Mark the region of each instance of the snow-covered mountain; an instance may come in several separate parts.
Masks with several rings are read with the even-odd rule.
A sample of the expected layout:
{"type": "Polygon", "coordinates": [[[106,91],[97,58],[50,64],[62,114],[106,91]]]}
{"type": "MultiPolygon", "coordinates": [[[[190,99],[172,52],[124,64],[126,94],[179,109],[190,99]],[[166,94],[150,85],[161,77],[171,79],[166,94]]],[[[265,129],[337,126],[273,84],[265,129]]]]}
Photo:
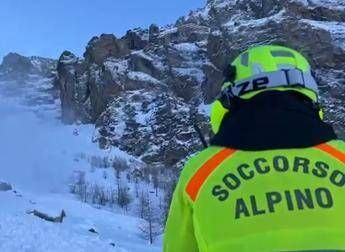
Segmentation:
{"type": "Polygon", "coordinates": [[[177,21],[175,25],[164,27],[151,26],[147,29],[136,29],[128,31],[126,35],[120,38],[107,34],[92,38],[88,44],[83,58],[78,58],[70,52],[63,52],[58,63],[58,79],[62,100],[63,117],[66,122],[78,121],[95,123],[98,130],[96,137],[102,147],[115,146],[136,156],[149,164],[161,164],[168,167],[178,167],[180,160],[202,147],[193,125],[196,121],[205,135],[209,137],[209,128],[202,109],[213,100],[221,85],[223,67],[236,55],[250,46],[269,43],[286,45],[297,49],[309,58],[316,71],[320,86],[328,120],[333,122],[338,133],[344,138],[344,110],[341,104],[345,94],[343,84],[345,62],[345,8],[342,0],[288,0],[210,0],[204,8],[191,12],[177,21]]]}
{"type": "MultiPolygon", "coordinates": [[[[101,150],[92,140],[94,125],[64,125],[61,120],[61,105],[57,90],[54,85],[56,76],[56,61],[36,57],[28,58],[15,54],[10,54],[5,58],[0,71],[0,113],[1,117],[0,130],[0,199],[1,203],[0,220],[0,251],[9,252],[31,251],[35,252],[56,251],[81,251],[114,251],[118,252],[135,251],[160,251],[160,239],[156,239],[154,245],[149,245],[144,233],[139,229],[140,225],[145,225],[145,220],[137,218],[140,205],[147,212],[146,207],[139,204],[143,197],[130,199],[132,203],[125,209],[117,204],[118,197],[114,195],[112,205],[108,201],[108,191],[114,194],[119,185],[127,190],[135,190],[125,183],[126,177],[116,178],[112,168],[107,168],[106,163],[111,163],[114,159],[122,161],[125,165],[140,164],[138,160],[116,148],[101,150]],[[54,217],[59,216],[62,209],[66,215],[62,223],[52,223],[38,217],[39,213],[54,217]],[[101,193],[105,194],[102,199],[108,204],[99,201],[101,193]],[[82,201],[80,188],[85,188],[82,201]]],[[[150,187],[142,182],[137,184],[139,192],[147,193],[150,187]]],[[[156,192],[159,197],[162,192],[156,192]]]]}
{"type": "Polygon", "coordinates": [[[78,57],[68,51],[63,52],[58,60],[22,56],[12,53],[5,57],[0,67],[0,154],[0,180],[11,184],[12,189],[0,182],[0,200],[7,203],[0,213],[0,251],[160,251],[162,224],[169,205],[169,201],[183,161],[191,154],[203,148],[198,133],[198,128],[208,139],[211,135],[207,115],[210,104],[220,88],[222,81],[222,68],[238,53],[252,45],[270,43],[286,45],[297,49],[307,56],[315,68],[321,91],[327,119],[333,123],[339,135],[345,139],[345,115],[344,111],[345,85],[345,4],[340,0],[209,0],[204,8],[192,11],[174,24],[162,28],[152,24],[149,28],[135,28],[119,39],[108,33],[92,38],[86,47],[83,57],[78,57]],[[62,224],[45,222],[33,214],[33,209],[56,217],[63,209],[67,214],[62,224]],[[147,221],[153,224],[154,245],[148,245],[147,221]]]}

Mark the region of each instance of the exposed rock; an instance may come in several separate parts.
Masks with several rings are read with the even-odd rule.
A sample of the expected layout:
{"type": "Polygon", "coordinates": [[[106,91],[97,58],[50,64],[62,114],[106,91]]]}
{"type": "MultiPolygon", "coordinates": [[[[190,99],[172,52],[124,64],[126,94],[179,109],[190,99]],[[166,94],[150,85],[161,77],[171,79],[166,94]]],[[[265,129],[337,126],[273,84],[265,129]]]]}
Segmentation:
{"type": "Polygon", "coordinates": [[[160,30],[158,26],[154,24],[152,24],[149,28],[149,41],[150,43],[154,43],[156,42],[160,32],[160,30]]]}
{"type": "Polygon", "coordinates": [[[186,42],[191,42],[202,41],[207,39],[210,31],[210,28],[206,26],[199,25],[191,23],[190,23],[179,25],[177,30],[179,39],[178,40],[179,43],[186,42]]]}
{"type": "Polygon", "coordinates": [[[118,80],[114,79],[111,71],[104,65],[100,69],[93,65],[89,69],[89,78],[88,83],[90,90],[91,113],[91,117],[93,122],[104,112],[111,97],[119,93],[122,89],[122,83],[120,79],[118,80]]]}
{"type": "Polygon", "coordinates": [[[85,59],[87,63],[95,63],[101,66],[105,59],[112,57],[116,57],[115,58],[126,55],[129,51],[128,44],[123,41],[118,40],[113,34],[103,34],[99,37],[93,37],[88,44],[86,48],[86,52],[84,54],[85,59]]]}
{"type": "Polygon", "coordinates": [[[11,184],[5,182],[1,182],[0,180],[0,192],[3,191],[7,191],[12,190],[12,188],[11,184]]]}
{"type": "Polygon", "coordinates": [[[176,27],[171,27],[159,33],[159,43],[161,44],[178,43],[195,42],[204,40],[208,37],[210,29],[209,27],[204,26],[192,23],[184,23],[186,24],[181,24],[176,27]]]}
{"type": "Polygon", "coordinates": [[[205,103],[208,104],[212,103],[215,97],[217,96],[222,85],[223,78],[222,71],[218,68],[212,64],[208,64],[203,66],[203,71],[207,77],[201,88],[205,103]]]}
{"type": "Polygon", "coordinates": [[[309,1],[309,6],[306,6],[303,2],[305,1],[295,1],[297,2],[290,1],[290,3],[285,6],[288,12],[293,13],[297,16],[312,20],[319,21],[326,21],[345,22],[345,15],[344,11],[345,7],[345,3],[340,1],[334,2],[334,6],[327,5],[327,2],[330,3],[329,1],[325,1],[317,3],[314,1],[309,1]]]}
{"type": "Polygon", "coordinates": [[[3,96],[12,97],[21,97],[20,102],[24,105],[41,107],[34,111],[38,116],[41,108],[42,109],[53,106],[59,103],[59,88],[53,84],[57,84],[56,79],[57,79],[56,72],[57,61],[52,59],[37,57],[26,57],[15,53],[11,53],[4,57],[2,64],[0,66],[0,85],[0,91],[3,96]]]}
{"type": "Polygon", "coordinates": [[[327,120],[332,121],[341,137],[345,137],[343,102],[345,90],[344,80],[345,54],[345,6],[341,1],[291,0],[209,0],[204,8],[191,12],[186,16],[179,19],[176,24],[160,28],[152,24],[148,30],[136,29],[128,32],[123,38],[117,39],[111,35],[102,35],[91,40],[87,47],[84,61],[80,60],[67,66],[77,72],[79,63],[85,68],[79,72],[86,73],[85,81],[78,81],[83,87],[73,89],[74,94],[67,97],[73,101],[68,103],[74,112],[74,121],[84,117],[91,118],[98,130],[94,138],[104,148],[114,145],[140,158],[147,163],[158,163],[168,166],[175,166],[185,157],[202,147],[193,123],[196,117],[202,132],[208,137],[210,131],[207,118],[200,108],[206,103],[211,103],[220,90],[223,81],[222,70],[236,55],[251,46],[262,44],[277,44],[292,47],[300,51],[309,59],[316,71],[322,94],[322,99],[325,106],[327,120]],[[75,97],[85,97],[85,93],[89,92],[89,102],[81,103],[75,97]]]}
{"type": "Polygon", "coordinates": [[[46,77],[51,77],[54,73],[56,69],[56,60],[48,59],[40,57],[26,57],[16,53],[10,53],[4,57],[1,65],[0,66],[0,72],[3,74],[2,78],[6,77],[9,79],[25,79],[25,76],[29,74],[38,74],[42,75],[46,77]]]}
{"type": "Polygon", "coordinates": [[[148,45],[148,33],[149,32],[138,29],[134,30],[131,30],[127,31],[126,35],[121,39],[124,40],[125,40],[128,48],[131,50],[140,50],[144,48],[148,45]]]}
{"type": "MultiPolygon", "coordinates": [[[[320,87],[331,86],[331,82],[341,82],[341,78],[337,77],[333,73],[344,69],[345,47],[345,25],[342,21],[345,14],[345,7],[341,9],[336,3],[332,6],[317,5],[318,2],[310,1],[309,4],[302,1],[264,1],[244,1],[238,1],[236,6],[232,5],[231,1],[216,1],[212,2],[212,6],[208,5],[209,11],[209,22],[214,24],[217,20],[221,20],[222,25],[217,27],[212,33],[208,40],[208,53],[210,60],[216,67],[220,69],[239,53],[249,47],[254,45],[263,44],[277,44],[289,46],[301,51],[304,55],[308,57],[314,69],[323,69],[322,72],[326,74],[325,78],[319,78],[320,87]],[[223,14],[222,9],[227,9],[230,5],[232,16],[226,21],[223,19],[230,14],[223,14]],[[269,5],[274,6],[271,10],[265,7],[269,5]]],[[[326,111],[330,113],[328,118],[338,118],[334,121],[342,121],[340,107],[337,109],[332,109],[326,106],[326,111]]],[[[339,123],[335,123],[336,129],[341,136],[344,137],[344,126],[339,123]]],[[[214,90],[214,85],[212,82],[205,85],[213,85],[205,90],[214,90]]],[[[344,93],[344,88],[340,88],[339,92],[344,93]]],[[[208,77],[210,72],[205,75],[208,77]]],[[[215,94],[218,92],[211,92],[215,94]]]]}
{"type": "Polygon", "coordinates": [[[92,233],[98,234],[98,233],[94,228],[90,228],[88,231],[92,233]]]}
{"type": "Polygon", "coordinates": [[[33,71],[34,69],[34,67],[29,58],[22,56],[16,53],[10,53],[4,57],[1,66],[1,71],[7,71],[9,72],[14,70],[14,69],[19,72],[29,73],[33,71]]]}
{"type": "MultiPolygon", "coordinates": [[[[208,57],[214,66],[218,69],[224,69],[227,63],[228,64],[230,60],[229,56],[228,56],[231,50],[230,49],[230,45],[226,44],[223,33],[221,31],[217,30],[217,31],[212,32],[208,38],[207,49],[208,57]]],[[[233,56],[237,53],[236,52],[232,52],[233,56]]],[[[220,70],[219,75],[223,74],[220,70]]],[[[211,86],[214,83],[210,83],[211,86]]]]}
{"type": "Polygon", "coordinates": [[[130,54],[129,59],[129,68],[137,72],[142,72],[152,76],[157,77],[160,73],[159,69],[156,69],[156,68],[153,63],[153,59],[141,51],[137,51],[137,52],[130,54]]]}
{"type": "Polygon", "coordinates": [[[60,89],[60,94],[62,113],[62,118],[65,123],[71,123],[78,119],[85,123],[90,121],[91,116],[90,111],[91,111],[90,100],[90,88],[87,83],[88,79],[87,70],[85,62],[79,60],[72,52],[66,51],[60,56],[57,67],[58,73],[58,85],[60,89]]]}

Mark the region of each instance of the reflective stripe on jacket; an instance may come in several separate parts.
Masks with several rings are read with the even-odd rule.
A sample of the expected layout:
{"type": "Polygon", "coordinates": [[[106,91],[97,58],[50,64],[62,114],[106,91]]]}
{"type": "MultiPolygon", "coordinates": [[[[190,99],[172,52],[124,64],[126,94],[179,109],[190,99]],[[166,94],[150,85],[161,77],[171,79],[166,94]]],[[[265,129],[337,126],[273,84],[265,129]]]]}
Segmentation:
{"type": "Polygon", "coordinates": [[[309,148],[268,150],[264,151],[243,151],[220,147],[210,147],[193,157],[186,165],[182,173],[174,194],[166,227],[164,242],[164,252],[206,252],[305,251],[345,251],[345,143],[338,139],[309,148]]]}

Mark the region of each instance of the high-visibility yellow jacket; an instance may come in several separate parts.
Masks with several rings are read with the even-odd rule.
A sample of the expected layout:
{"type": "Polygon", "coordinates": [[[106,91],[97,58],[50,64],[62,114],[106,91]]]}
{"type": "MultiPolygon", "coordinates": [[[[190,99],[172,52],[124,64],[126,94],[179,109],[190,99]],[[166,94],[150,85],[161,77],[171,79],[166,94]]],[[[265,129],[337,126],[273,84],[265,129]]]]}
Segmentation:
{"type": "Polygon", "coordinates": [[[166,227],[164,242],[164,252],[237,252],[246,251],[250,252],[259,251],[334,251],[345,251],[345,143],[339,140],[334,140],[329,142],[308,148],[294,149],[281,149],[265,151],[243,151],[220,147],[209,147],[189,160],[181,174],[180,179],[174,194],[166,227]]]}

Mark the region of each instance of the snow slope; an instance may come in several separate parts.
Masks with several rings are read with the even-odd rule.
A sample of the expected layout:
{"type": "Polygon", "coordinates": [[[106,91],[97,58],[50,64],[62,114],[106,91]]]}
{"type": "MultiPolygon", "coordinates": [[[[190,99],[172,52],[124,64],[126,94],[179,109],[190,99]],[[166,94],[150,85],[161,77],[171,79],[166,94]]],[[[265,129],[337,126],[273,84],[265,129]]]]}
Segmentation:
{"type": "Polygon", "coordinates": [[[160,251],[160,240],[153,246],[147,244],[147,241],[141,239],[138,234],[138,218],[117,214],[112,211],[99,209],[81,202],[73,195],[69,193],[68,186],[74,171],[89,171],[90,165],[86,159],[77,159],[81,154],[85,156],[120,156],[125,159],[130,157],[117,149],[102,151],[91,140],[94,129],[93,125],[64,125],[59,121],[60,110],[58,101],[49,101],[41,99],[50,87],[46,82],[33,76],[31,85],[17,86],[13,83],[0,82],[0,113],[1,117],[0,128],[0,179],[12,184],[14,191],[0,192],[0,252],[17,252],[26,251],[30,252],[57,251],[82,251],[149,252],[160,251]],[[56,217],[63,208],[67,216],[62,224],[53,224],[40,219],[26,212],[34,209],[56,217]],[[89,232],[90,227],[96,230],[98,234],[89,232]]]}

